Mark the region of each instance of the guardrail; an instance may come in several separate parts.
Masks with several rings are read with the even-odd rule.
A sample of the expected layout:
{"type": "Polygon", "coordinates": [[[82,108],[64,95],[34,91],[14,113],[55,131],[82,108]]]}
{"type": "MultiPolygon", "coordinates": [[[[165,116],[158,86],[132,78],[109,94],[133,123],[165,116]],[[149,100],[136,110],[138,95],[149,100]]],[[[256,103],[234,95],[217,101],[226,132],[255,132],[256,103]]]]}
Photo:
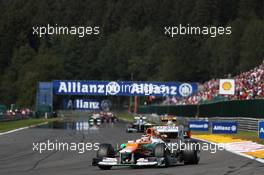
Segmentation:
{"type": "Polygon", "coordinates": [[[238,122],[238,130],[243,131],[253,131],[257,132],[258,130],[258,122],[262,120],[257,118],[252,118],[236,117],[214,117],[212,118],[188,118],[188,120],[206,120],[210,122],[221,121],[228,121],[232,122],[233,121],[238,122]]]}
{"type": "MultiPolygon", "coordinates": [[[[238,130],[241,131],[252,131],[257,132],[258,130],[258,122],[262,120],[261,119],[255,118],[234,117],[219,117],[203,118],[183,117],[179,117],[179,120],[181,124],[187,125],[189,120],[206,120],[210,122],[217,121],[234,121],[238,122],[238,130]]],[[[145,115],[146,117],[148,122],[156,124],[160,124],[160,116],[155,114],[147,114],[145,115]]]]}
{"type": "Polygon", "coordinates": [[[231,117],[260,118],[264,119],[264,99],[257,99],[253,100],[240,100],[224,101],[215,103],[196,105],[160,105],[140,106],[138,109],[138,113],[149,114],[155,113],[160,115],[169,114],[178,116],[193,117],[205,117],[203,116],[210,117],[231,117]]]}
{"type": "Polygon", "coordinates": [[[226,118],[220,117],[216,117],[214,118],[210,118],[209,121],[234,121],[238,122],[238,130],[247,131],[256,131],[257,133],[258,129],[258,122],[262,119],[252,118],[245,118],[241,117],[237,118],[228,117],[226,118]]]}

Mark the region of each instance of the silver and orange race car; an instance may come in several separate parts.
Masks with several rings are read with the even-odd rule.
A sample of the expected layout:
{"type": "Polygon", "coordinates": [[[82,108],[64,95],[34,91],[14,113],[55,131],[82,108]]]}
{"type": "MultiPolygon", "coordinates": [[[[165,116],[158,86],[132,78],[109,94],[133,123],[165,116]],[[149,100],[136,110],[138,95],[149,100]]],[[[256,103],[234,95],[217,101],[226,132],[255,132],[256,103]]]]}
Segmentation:
{"type": "Polygon", "coordinates": [[[108,170],[115,166],[143,167],[149,166],[160,167],[166,167],[174,165],[179,163],[190,164],[198,164],[200,157],[200,152],[199,147],[196,147],[197,143],[196,141],[190,138],[186,138],[184,134],[184,130],[183,126],[157,126],[152,128],[148,128],[145,135],[142,135],[142,137],[136,140],[129,141],[121,145],[119,149],[114,149],[112,145],[107,143],[101,144],[97,152],[97,157],[92,160],[92,165],[97,166],[101,169],[108,170]],[[181,143],[188,144],[188,149],[181,149],[181,143]]]}

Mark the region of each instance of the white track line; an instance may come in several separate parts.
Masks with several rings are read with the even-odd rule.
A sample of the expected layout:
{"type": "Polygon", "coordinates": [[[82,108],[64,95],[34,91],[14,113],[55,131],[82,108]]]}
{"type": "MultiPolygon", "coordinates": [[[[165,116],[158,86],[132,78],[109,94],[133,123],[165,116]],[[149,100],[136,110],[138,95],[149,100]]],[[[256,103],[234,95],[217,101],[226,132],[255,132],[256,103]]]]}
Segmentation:
{"type": "Polygon", "coordinates": [[[38,126],[40,126],[48,123],[46,122],[45,122],[38,124],[34,125],[26,126],[28,127],[23,127],[16,129],[4,132],[2,132],[1,131],[0,136],[3,135],[9,134],[12,133],[26,129],[31,128],[38,126]]]}
{"type": "MultiPolygon", "coordinates": [[[[257,158],[252,156],[237,152],[231,150],[225,149],[225,150],[234,154],[239,155],[243,157],[249,158],[250,159],[255,160],[259,162],[264,163],[264,159],[257,158]]],[[[211,142],[206,140],[200,139],[194,137],[194,139],[198,140],[212,144],[215,144],[219,146],[219,144],[217,143],[211,142]]]]}

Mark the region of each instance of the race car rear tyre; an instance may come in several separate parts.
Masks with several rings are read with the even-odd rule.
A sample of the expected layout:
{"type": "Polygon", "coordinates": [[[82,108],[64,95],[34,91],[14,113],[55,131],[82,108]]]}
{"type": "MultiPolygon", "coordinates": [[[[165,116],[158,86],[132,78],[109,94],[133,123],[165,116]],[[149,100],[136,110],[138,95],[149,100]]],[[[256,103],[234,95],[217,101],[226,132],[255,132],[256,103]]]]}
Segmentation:
{"type": "Polygon", "coordinates": [[[154,151],[154,156],[157,158],[164,158],[164,163],[166,168],[167,167],[169,166],[169,162],[168,155],[169,153],[167,149],[166,148],[165,144],[163,143],[159,143],[155,146],[154,151]]]}
{"type": "Polygon", "coordinates": [[[187,149],[183,151],[183,155],[184,163],[185,165],[198,164],[200,159],[200,150],[198,150],[198,148],[194,145],[197,145],[197,142],[193,140],[188,140],[184,143],[189,145],[188,149],[187,149]]]}

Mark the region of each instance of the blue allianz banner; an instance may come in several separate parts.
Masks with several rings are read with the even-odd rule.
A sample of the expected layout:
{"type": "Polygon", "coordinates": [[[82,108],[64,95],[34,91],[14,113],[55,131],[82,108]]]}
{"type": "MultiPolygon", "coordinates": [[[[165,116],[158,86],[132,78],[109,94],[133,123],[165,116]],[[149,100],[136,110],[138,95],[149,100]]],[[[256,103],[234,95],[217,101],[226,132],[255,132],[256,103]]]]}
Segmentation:
{"type": "Polygon", "coordinates": [[[101,110],[101,102],[96,100],[86,99],[73,99],[75,100],[69,99],[65,99],[63,103],[63,108],[66,109],[71,109],[88,110],[101,110]]]}
{"type": "Polygon", "coordinates": [[[55,94],[60,95],[107,95],[130,96],[150,96],[148,95],[157,96],[168,96],[185,97],[197,92],[197,83],[190,83],[168,82],[139,82],[109,81],[80,81],[74,80],[70,81],[66,80],[54,80],[53,83],[53,89],[55,94]]]}
{"type": "Polygon", "coordinates": [[[238,126],[237,122],[212,122],[212,133],[215,134],[236,134],[237,132],[238,126]]]}
{"type": "Polygon", "coordinates": [[[259,121],[258,129],[258,133],[260,134],[258,134],[260,139],[264,139],[264,121],[259,121]]]}
{"type": "Polygon", "coordinates": [[[193,131],[208,131],[209,129],[209,123],[208,121],[196,120],[191,120],[193,121],[189,121],[189,129],[193,131]]]}

